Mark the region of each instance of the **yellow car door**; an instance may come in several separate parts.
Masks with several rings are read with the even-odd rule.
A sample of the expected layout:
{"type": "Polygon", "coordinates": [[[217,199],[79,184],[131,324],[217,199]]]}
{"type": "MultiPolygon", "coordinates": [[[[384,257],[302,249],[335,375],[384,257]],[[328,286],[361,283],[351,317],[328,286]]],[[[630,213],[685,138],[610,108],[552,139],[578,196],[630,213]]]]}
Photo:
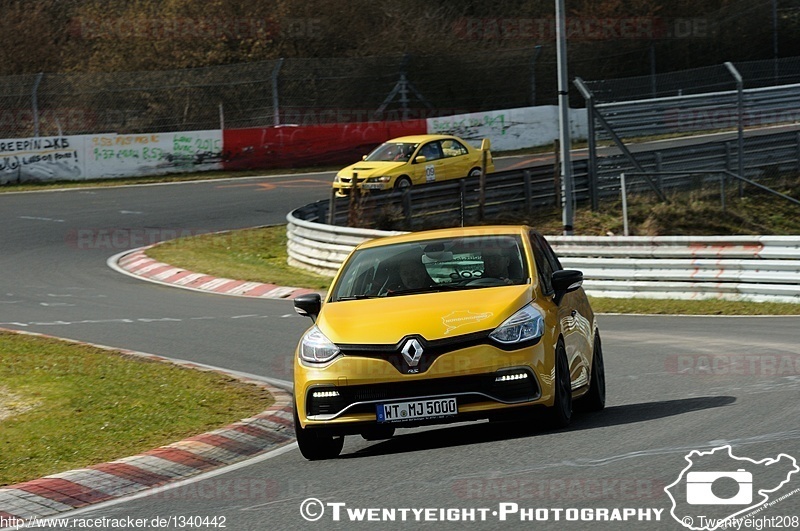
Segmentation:
{"type": "Polygon", "coordinates": [[[440,141],[445,162],[443,170],[447,179],[456,179],[466,177],[472,167],[472,161],[467,148],[455,139],[448,139],[440,141]]]}
{"type": "Polygon", "coordinates": [[[418,151],[413,162],[414,172],[413,181],[415,185],[435,182],[447,178],[446,162],[443,155],[439,140],[424,143],[418,151]],[[424,156],[424,159],[419,158],[424,156]]]}

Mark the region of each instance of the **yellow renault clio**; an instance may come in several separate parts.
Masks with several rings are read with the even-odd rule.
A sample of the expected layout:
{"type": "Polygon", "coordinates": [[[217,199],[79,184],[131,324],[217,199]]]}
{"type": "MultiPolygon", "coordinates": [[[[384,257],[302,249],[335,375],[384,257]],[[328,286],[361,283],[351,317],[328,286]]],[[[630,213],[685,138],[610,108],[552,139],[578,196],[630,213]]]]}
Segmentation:
{"type": "Polygon", "coordinates": [[[581,272],[564,269],[543,236],[526,226],[486,226],[420,232],[372,240],[359,245],[342,264],[323,303],[318,293],[295,298],[295,310],[315,321],[298,342],[294,363],[295,430],[301,453],[309,460],[333,458],[341,452],[345,435],[359,434],[370,441],[392,437],[396,428],[512,416],[553,427],[568,425],[575,401],[587,410],[599,410],[605,406],[605,379],[601,344],[596,319],[583,290],[581,272]]]}

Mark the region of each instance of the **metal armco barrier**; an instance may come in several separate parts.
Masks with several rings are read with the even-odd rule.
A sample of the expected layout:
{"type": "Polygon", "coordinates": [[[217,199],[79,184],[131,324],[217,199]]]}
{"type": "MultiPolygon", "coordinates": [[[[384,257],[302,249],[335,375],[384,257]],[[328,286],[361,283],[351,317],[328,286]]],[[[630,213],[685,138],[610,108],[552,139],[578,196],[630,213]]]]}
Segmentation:
{"type": "MultiPolygon", "coordinates": [[[[589,296],[625,298],[714,299],[800,303],[800,236],[701,236],[623,237],[549,236],[548,240],[559,255],[564,267],[583,270],[585,279],[584,286],[589,296]]],[[[287,215],[288,254],[291,265],[332,277],[347,255],[357,244],[370,239],[400,233],[333,226],[301,219],[316,210],[304,206],[287,215]]]]}

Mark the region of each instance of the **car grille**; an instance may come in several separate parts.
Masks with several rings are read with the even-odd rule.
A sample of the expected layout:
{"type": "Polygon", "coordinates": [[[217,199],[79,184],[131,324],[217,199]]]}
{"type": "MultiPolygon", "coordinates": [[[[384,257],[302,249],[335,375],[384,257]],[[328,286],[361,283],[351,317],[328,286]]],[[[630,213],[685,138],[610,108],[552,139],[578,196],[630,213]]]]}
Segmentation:
{"type": "Polygon", "coordinates": [[[434,396],[457,396],[459,405],[478,402],[495,401],[502,403],[518,403],[534,400],[539,397],[540,390],[536,379],[529,368],[519,369],[512,368],[485,374],[443,378],[427,379],[381,384],[313,387],[308,392],[306,402],[308,415],[335,415],[346,410],[350,413],[375,413],[375,403],[397,400],[434,396]],[[506,374],[524,372],[528,374],[528,378],[501,382],[496,381],[498,377],[506,374]],[[339,396],[313,397],[314,392],[335,390],[339,396]]]}

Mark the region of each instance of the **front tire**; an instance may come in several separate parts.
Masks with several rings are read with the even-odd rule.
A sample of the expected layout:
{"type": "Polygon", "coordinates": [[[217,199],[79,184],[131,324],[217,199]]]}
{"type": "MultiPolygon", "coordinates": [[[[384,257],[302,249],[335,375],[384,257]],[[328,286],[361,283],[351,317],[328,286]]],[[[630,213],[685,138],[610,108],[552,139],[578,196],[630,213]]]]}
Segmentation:
{"type": "Polygon", "coordinates": [[[572,396],[571,383],[568,363],[564,344],[562,340],[558,340],[555,353],[554,403],[546,412],[546,422],[548,426],[554,429],[564,428],[570,424],[572,413],[572,396]]]}
{"type": "Polygon", "coordinates": [[[411,180],[406,176],[400,176],[396,181],[394,187],[395,190],[402,191],[409,189],[412,185],[411,180]]]}
{"type": "Polygon", "coordinates": [[[582,411],[599,411],[604,409],[606,400],[606,390],[604,364],[601,341],[599,333],[596,331],[593,350],[592,367],[590,383],[590,389],[577,403],[582,411]]]}
{"type": "Polygon", "coordinates": [[[294,414],[294,425],[297,442],[302,455],[307,459],[312,461],[319,460],[332,459],[338,456],[341,452],[344,442],[344,436],[334,436],[328,433],[323,429],[303,429],[300,424],[297,412],[297,407],[295,403],[294,414]]]}

